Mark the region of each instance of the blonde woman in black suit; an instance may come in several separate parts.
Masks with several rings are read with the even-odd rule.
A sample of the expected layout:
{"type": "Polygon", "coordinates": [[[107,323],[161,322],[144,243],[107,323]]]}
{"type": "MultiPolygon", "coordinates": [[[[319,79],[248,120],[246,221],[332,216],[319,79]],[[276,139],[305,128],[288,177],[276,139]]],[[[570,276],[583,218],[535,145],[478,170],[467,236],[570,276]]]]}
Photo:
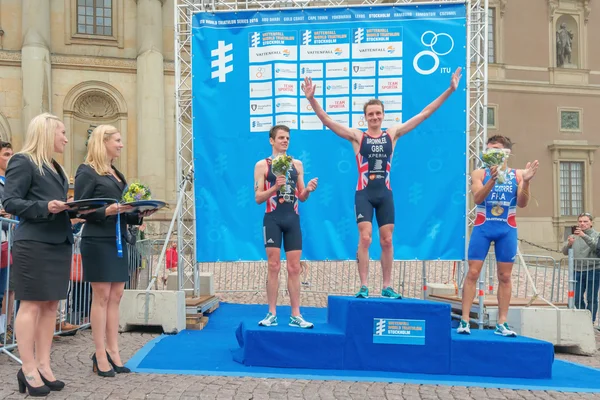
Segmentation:
{"type": "MultiPolygon", "coordinates": [[[[86,221],[82,231],[81,251],[84,280],[91,283],[92,289],[91,324],[95,350],[93,357],[93,371],[104,377],[114,377],[115,373],[126,373],[131,371],[124,367],[120,357],[118,344],[119,306],[124,289],[125,282],[129,280],[127,247],[125,239],[127,224],[138,225],[142,223],[142,216],[147,214],[131,213],[131,207],[114,204],[83,216],[86,221]],[[123,257],[118,257],[117,226],[118,219],[120,230],[119,234],[123,257]]],[[[88,151],[84,164],[80,165],[76,173],[75,182],[75,200],[94,198],[109,198],[120,200],[127,185],[125,178],[113,165],[114,160],[119,157],[123,146],[120,133],[115,127],[108,125],[100,125],[93,130],[88,142],[88,151]]]]}
{"type": "Polygon", "coordinates": [[[14,155],[8,164],[3,205],[7,212],[18,217],[20,221],[14,235],[12,271],[16,300],[21,301],[15,324],[15,330],[22,366],[17,375],[20,393],[28,391],[30,396],[45,396],[52,390],[61,390],[64,386],[63,382],[56,380],[50,365],[50,353],[59,300],[66,299],[70,273],[73,238],[67,204],[68,178],[62,167],[54,159],[55,154],[63,153],[67,140],[63,123],[55,116],[46,113],[33,118],[28,127],[26,140],[22,151],[14,155]]]}

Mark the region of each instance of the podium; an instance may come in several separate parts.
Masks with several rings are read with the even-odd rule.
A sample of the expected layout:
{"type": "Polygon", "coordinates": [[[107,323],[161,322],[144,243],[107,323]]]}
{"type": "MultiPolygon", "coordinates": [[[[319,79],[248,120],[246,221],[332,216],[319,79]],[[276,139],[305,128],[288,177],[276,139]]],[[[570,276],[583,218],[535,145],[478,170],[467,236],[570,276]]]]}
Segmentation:
{"type": "Polygon", "coordinates": [[[287,317],[280,316],[280,325],[273,327],[258,326],[259,316],[252,320],[242,321],[235,332],[239,348],[234,351],[234,360],[248,366],[287,368],[384,371],[423,374],[457,375],[543,379],[551,378],[554,349],[552,343],[523,337],[512,338],[495,335],[492,330],[472,330],[471,335],[458,335],[451,327],[451,308],[449,304],[415,299],[394,299],[382,298],[358,299],[353,297],[329,296],[326,321],[315,321],[315,329],[301,329],[287,325],[287,317]]]}

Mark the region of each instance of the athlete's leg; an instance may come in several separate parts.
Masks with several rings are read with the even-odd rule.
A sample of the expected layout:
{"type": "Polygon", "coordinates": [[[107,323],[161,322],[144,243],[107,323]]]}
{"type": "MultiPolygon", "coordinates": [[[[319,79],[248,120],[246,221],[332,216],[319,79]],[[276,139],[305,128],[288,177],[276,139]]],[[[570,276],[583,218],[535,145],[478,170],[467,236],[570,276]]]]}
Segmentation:
{"type": "Polygon", "coordinates": [[[358,247],[357,256],[358,269],[361,286],[367,286],[368,282],[369,253],[369,248],[372,241],[372,222],[361,222],[358,224],[359,236],[359,243],[358,247]]]}
{"type": "Polygon", "coordinates": [[[393,244],[392,242],[395,219],[395,211],[392,192],[387,190],[375,205],[375,213],[379,228],[381,251],[381,260],[383,284],[384,289],[391,286],[393,259],[393,244]]]}
{"type": "Polygon", "coordinates": [[[383,289],[391,286],[392,271],[393,261],[393,245],[392,241],[394,226],[394,224],[383,225],[379,230],[381,250],[381,260],[380,260],[382,268],[383,284],[383,289]]]}
{"type": "Polygon", "coordinates": [[[302,250],[302,236],[299,215],[294,213],[286,217],[282,222],[283,239],[284,249],[286,253],[286,259],[288,278],[287,282],[292,312],[292,316],[300,316],[300,311],[299,307],[300,301],[300,276],[301,268],[300,261],[302,250]]]}
{"type": "Polygon", "coordinates": [[[372,228],[373,206],[369,200],[369,197],[366,189],[355,192],[355,214],[358,225],[359,237],[359,241],[357,253],[357,259],[358,269],[361,286],[367,286],[368,282],[369,250],[372,240],[372,228]]]}
{"type": "Polygon", "coordinates": [[[268,261],[268,272],[266,288],[267,294],[267,299],[270,313],[276,316],[276,307],[278,295],[280,264],[281,251],[279,248],[267,247],[266,250],[268,261]]]}
{"type": "Polygon", "coordinates": [[[511,278],[512,270],[517,251],[517,230],[513,228],[509,228],[506,232],[495,240],[495,248],[499,283],[498,292],[498,324],[501,325],[506,322],[512,291],[512,283],[511,278]]]}
{"type": "Polygon", "coordinates": [[[265,214],[263,221],[263,225],[264,243],[266,250],[268,266],[267,282],[266,287],[267,295],[267,299],[269,307],[269,312],[276,316],[276,306],[278,294],[279,277],[280,267],[282,231],[278,221],[272,214],[265,214]]]}
{"type": "Polygon", "coordinates": [[[288,276],[287,286],[289,292],[291,307],[291,316],[300,316],[300,271],[301,269],[300,264],[301,250],[294,250],[292,251],[286,251],[287,268],[288,276]]]}
{"type": "Polygon", "coordinates": [[[514,264],[511,262],[498,262],[497,264],[499,285],[497,294],[498,300],[498,324],[504,324],[506,321],[512,293],[512,282],[511,278],[512,270],[514,264]]]}
{"type": "Polygon", "coordinates": [[[469,268],[463,282],[462,305],[462,320],[468,323],[470,319],[470,312],[476,292],[476,287],[484,261],[488,253],[491,242],[485,235],[481,228],[475,227],[472,232],[468,250],[468,264],[469,268]]]}

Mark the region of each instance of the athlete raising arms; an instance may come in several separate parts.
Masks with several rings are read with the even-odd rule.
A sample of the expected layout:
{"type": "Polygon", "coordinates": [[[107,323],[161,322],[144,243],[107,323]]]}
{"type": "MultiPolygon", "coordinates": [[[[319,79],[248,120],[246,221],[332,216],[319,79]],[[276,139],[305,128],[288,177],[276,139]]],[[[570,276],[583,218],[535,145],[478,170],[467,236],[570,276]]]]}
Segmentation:
{"type": "Polygon", "coordinates": [[[391,281],[393,258],[393,248],[392,241],[395,213],[389,176],[391,168],[392,154],[398,138],[411,131],[438,109],[457,88],[461,77],[461,68],[458,68],[452,76],[449,88],[419,113],[407,121],[393,126],[384,131],[381,126],[384,119],[384,106],[380,100],[372,99],[365,104],[363,109],[368,128],[366,132],[345,126],[333,120],[323,109],[314,97],[316,87],[309,76],[305,78],[302,88],[306,97],[317,116],[325,126],[339,136],[351,142],[356,158],[359,174],[355,197],[355,211],[359,234],[359,241],[357,257],[361,287],[355,297],[368,298],[368,275],[369,249],[372,239],[372,219],[374,210],[379,228],[383,285],[382,296],[398,299],[402,297],[391,287],[391,281]]]}

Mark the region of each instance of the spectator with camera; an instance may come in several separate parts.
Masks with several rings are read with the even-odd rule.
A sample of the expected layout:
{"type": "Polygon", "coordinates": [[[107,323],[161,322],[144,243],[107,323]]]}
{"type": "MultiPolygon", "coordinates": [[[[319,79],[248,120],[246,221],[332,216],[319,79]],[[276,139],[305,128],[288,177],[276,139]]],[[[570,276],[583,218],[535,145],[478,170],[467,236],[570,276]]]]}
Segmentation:
{"type": "Polygon", "coordinates": [[[571,228],[572,233],[569,237],[563,249],[563,254],[568,255],[568,250],[573,249],[575,277],[576,284],[574,297],[575,303],[575,307],[579,309],[587,309],[591,312],[592,318],[592,322],[595,322],[598,309],[598,294],[600,286],[600,260],[596,259],[595,251],[600,233],[593,229],[593,216],[589,213],[581,213],[578,217],[578,225],[571,228]],[[584,292],[586,295],[584,300],[584,292]]]}

